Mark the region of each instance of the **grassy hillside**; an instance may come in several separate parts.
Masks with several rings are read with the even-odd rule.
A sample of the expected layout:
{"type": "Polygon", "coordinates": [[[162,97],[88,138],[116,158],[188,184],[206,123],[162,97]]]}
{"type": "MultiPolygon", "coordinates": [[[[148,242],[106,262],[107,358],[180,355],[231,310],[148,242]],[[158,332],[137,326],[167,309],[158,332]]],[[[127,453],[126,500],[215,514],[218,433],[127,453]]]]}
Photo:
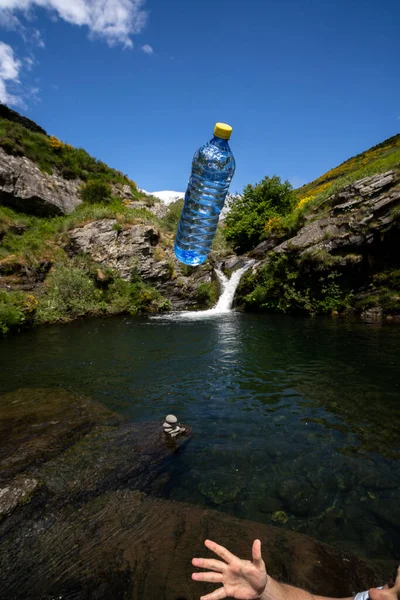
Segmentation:
{"type": "Polygon", "coordinates": [[[51,173],[55,170],[65,179],[100,180],[109,183],[119,183],[130,186],[133,193],[137,192],[136,184],[121,172],[109,167],[103,162],[91,156],[81,148],[75,148],[59,140],[54,136],[50,136],[27,128],[21,124],[3,117],[0,121],[0,145],[7,154],[18,156],[25,156],[35,162],[43,172],[51,173]]]}
{"type": "Polygon", "coordinates": [[[333,187],[336,189],[358,179],[396,168],[400,168],[400,134],[398,134],[358,155],[347,160],[340,165],[332,169],[319,177],[315,180],[297,189],[296,192],[300,200],[311,197],[313,198],[322,193],[326,194],[330,192],[333,187]]]}

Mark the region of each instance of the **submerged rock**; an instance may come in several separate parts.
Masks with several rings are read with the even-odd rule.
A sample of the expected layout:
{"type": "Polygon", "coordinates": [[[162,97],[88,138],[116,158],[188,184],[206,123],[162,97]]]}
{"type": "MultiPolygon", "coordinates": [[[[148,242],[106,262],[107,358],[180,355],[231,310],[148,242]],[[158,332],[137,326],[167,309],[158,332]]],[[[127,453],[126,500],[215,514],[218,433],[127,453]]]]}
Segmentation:
{"type": "MultiPolygon", "coordinates": [[[[272,576],[307,589],[314,593],[335,596],[349,596],[361,589],[384,582],[386,574],[381,568],[355,556],[327,546],[303,535],[266,525],[237,519],[221,513],[156,498],[173,471],[175,453],[184,448],[185,440],[166,440],[159,423],[135,423],[84,397],[62,390],[20,390],[0,396],[0,420],[2,424],[0,439],[0,506],[4,515],[0,525],[0,587],[2,596],[10,600],[48,600],[56,598],[79,600],[166,598],[197,598],[209,588],[191,581],[191,557],[204,553],[203,540],[212,537],[242,557],[249,556],[252,541],[258,536],[263,540],[265,562],[272,576]]],[[[232,501],[240,493],[241,483],[230,480],[223,488],[213,483],[208,488],[218,505],[222,490],[225,501],[232,501]]]]}
{"type": "MultiPolygon", "coordinates": [[[[188,434],[167,443],[158,422],[132,423],[124,416],[116,414],[101,405],[83,397],[64,390],[42,389],[22,389],[0,397],[0,414],[2,441],[0,445],[0,484],[7,499],[5,506],[18,503],[24,490],[19,481],[40,481],[48,492],[59,495],[84,493],[123,487],[128,484],[129,489],[153,491],[165,483],[166,466],[170,457],[188,440],[188,434]]],[[[28,491],[32,494],[40,487],[35,486],[28,491]]]]}
{"type": "Polygon", "coordinates": [[[19,476],[3,487],[0,487],[0,519],[9,514],[17,507],[30,501],[32,495],[41,485],[37,479],[27,477],[19,476]]]}
{"type": "Polygon", "coordinates": [[[60,507],[55,513],[45,512],[21,523],[19,532],[10,533],[0,541],[0,581],[2,592],[9,600],[35,600],[59,597],[77,600],[120,598],[135,600],[146,598],[194,599],[212,590],[211,586],[191,581],[191,557],[204,555],[204,540],[210,536],[243,558],[249,557],[253,540],[260,537],[263,545],[263,556],[269,573],[279,580],[305,588],[313,593],[339,597],[351,596],[357,591],[384,582],[387,575],[381,568],[355,556],[316,542],[312,538],[286,530],[249,521],[240,520],[222,513],[197,508],[186,504],[148,498],[139,492],[123,490],[109,492],[88,500],[83,504],[60,507]]]}

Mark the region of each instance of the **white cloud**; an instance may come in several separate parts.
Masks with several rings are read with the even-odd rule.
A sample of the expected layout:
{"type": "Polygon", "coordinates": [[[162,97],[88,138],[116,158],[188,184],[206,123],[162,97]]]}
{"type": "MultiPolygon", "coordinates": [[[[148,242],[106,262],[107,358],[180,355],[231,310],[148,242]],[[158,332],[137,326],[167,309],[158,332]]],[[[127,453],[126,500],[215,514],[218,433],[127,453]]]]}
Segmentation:
{"type": "Polygon", "coordinates": [[[12,105],[21,105],[22,103],[21,99],[13,94],[9,90],[9,83],[19,83],[19,74],[21,66],[21,62],[15,58],[13,49],[8,45],[0,41],[0,101],[12,105]]]}
{"type": "Polygon", "coordinates": [[[153,54],[154,52],[153,48],[148,44],[146,44],[141,47],[141,48],[144,53],[149,54],[153,54]]]}
{"type": "MultiPolygon", "coordinates": [[[[25,17],[36,7],[41,7],[49,10],[53,14],[71,24],[87,27],[91,36],[101,37],[107,41],[110,45],[121,44],[127,47],[132,47],[132,42],[130,36],[141,32],[146,23],[147,14],[143,9],[146,0],[0,0],[0,23],[8,22],[13,24],[13,28],[17,28],[16,13],[22,13],[25,17]]],[[[38,46],[44,44],[39,34],[38,46]]]]}
{"type": "Polygon", "coordinates": [[[23,59],[25,63],[26,67],[29,71],[32,70],[32,69],[36,62],[34,58],[30,56],[28,56],[23,59]]]}
{"type": "Polygon", "coordinates": [[[35,45],[41,48],[45,48],[45,44],[42,38],[41,33],[40,31],[36,29],[32,32],[31,37],[32,40],[35,45]]]}

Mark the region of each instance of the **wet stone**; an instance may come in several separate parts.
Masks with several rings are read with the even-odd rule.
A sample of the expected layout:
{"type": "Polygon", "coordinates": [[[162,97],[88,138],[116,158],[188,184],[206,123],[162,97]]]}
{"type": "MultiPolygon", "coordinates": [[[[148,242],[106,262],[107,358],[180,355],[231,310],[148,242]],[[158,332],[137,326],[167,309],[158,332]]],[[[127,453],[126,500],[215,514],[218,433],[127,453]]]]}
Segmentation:
{"type": "Polygon", "coordinates": [[[20,475],[6,485],[0,488],[0,519],[12,513],[14,509],[21,505],[28,503],[31,499],[34,492],[38,490],[41,486],[40,482],[36,479],[20,475]]]}

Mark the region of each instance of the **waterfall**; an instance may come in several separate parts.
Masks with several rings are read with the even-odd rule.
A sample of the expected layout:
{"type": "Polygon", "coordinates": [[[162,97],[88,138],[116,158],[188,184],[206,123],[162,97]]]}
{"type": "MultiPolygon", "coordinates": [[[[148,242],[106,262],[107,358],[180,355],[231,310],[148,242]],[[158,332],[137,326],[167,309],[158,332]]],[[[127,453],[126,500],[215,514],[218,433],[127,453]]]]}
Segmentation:
{"type": "Polygon", "coordinates": [[[214,269],[217,276],[221,287],[221,294],[217,302],[213,308],[201,311],[190,311],[174,312],[161,315],[153,316],[152,319],[199,319],[211,317],[229,313],[231,310],[235,293],[243,274],[254,264],[255,260],[248,260],[244,266],[235,270],[229,280],[220,268],[214,269]]]}
{"type": "Polygon", "coordinates": [[[242,276],[250,267],[253,263],[253,261],[248,261],[246,265],[234,271],[229,280],[224,273],[220,269],[216,268],[215,271],[221,286],[222,291],[219,299],[216,305],[209,311],[203,311],[206,312],[213,312],[214,314],[230,312],[232,306],[235,293],[242,276]]]}

